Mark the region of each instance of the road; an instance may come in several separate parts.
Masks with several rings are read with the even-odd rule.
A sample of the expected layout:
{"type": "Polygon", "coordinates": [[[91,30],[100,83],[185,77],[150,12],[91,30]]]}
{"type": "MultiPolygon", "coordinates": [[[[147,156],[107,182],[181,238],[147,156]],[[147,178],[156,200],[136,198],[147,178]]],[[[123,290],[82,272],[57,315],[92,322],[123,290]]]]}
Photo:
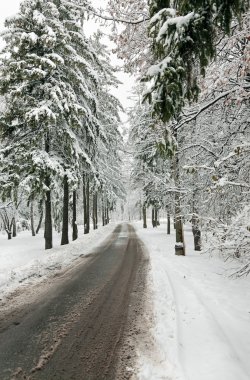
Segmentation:
{"type": "Polygon", "coordinates": [[[72,270],[67,273],[54,285],[34,302],[26,302],[26,306],[10,313],[4,320],[0,318],[0,380],[12,379],[47,380],[53,379],[100,380],[126,379],[130,378],[127,368],[128,364],[134,363],[133,345],[128,348],[125,343],[128,333],[131,338],[131,330],[136,333],[135,322],[138,318],[138,310],[143,307],[142,302],[146,280],[147,263],[141,243],[131,225],[127,224],[118,225],[109,238],[103,245],[99,247],[72,270]]]}

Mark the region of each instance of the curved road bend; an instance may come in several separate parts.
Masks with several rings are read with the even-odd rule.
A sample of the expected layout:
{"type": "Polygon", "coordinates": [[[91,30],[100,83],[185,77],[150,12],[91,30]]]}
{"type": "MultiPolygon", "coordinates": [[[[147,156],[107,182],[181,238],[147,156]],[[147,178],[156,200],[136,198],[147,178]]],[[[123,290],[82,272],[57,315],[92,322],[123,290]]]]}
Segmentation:
{"type": "Polygon", "coordinates": [[[143,286],[138,286],[137,282],[138,272],[146,262],[141,244],[132,226],[125,224],[117,226],[107,242],[76,267],[71,276],[50,290],[43,299],[21,311],[12,318],[0,324],[0,380],[19,379],[98,380],[112,380],[123,379],[122,375],[116,376],[117,365],[126,334],[126,327],[130,322],[128,318],[130,304],[133,300],[133,292],[137,292],[137,297],[141,297],[143,292],[143,286]]]}

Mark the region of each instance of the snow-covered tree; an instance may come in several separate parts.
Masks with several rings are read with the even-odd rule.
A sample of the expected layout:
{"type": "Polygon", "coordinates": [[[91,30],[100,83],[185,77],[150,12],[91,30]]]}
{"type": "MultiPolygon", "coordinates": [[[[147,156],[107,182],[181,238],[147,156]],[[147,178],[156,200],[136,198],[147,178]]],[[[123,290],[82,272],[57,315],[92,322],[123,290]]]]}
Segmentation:
{"type": "MultiPolygon", "coordinates": [[[[192,220],[194,229],[200,232],[201,224],[206,232],[203,242],[209,250],[215,251],[216,241],[219,248],[226,244],[225,237],[228,229],[232,232],[231,223],[237,220],[245,220],[241,215],[249,203],[249,146],[250,138],[248,130],[249,116],[249,88],[248,73],[246,68],[249,21],[249,15],[244,15],[241,27],[235,22],[232,36],[223,38],[218,47],[219,53],[216,60],[208,67],[206,78],[200,80],[201,94],[199,103],[189,108],[185,108],[182,118],[176,127],[181,138],[179,149],[181,170],[181,181],[187,191],[185,199],[183,212],[186,218],[192,220]],[[208,236],[208,243],[205,242],[208,236]]],[[[247,223],[243,228],[237,231],[242,231],[242,246],[247,238],[247,223]]],[[[226,248],[223,253],[226,257],[230,250],[226,248]]],[[[235,249],[235,255],[241,255],[240,250],[235,249]]]]}
{"type": "Polygon", "coordinates": [[[78,181],[81,161],[89,162],[89,158],[86,152],[86,146],[93,142],[97,133],[98,123],[95,117],[96,107],[96,99],[92,91],[98,80],[96,74],[92,68],[94,58],[94,54],[83,33],[78,21],[79,16],[69,2],[45,1],[36,1],[30,0],[22,3],[18,14],[5,22],[8,29],[4,34],[6,45],[2,55],[0,87],[2,95],[5,95],[6,107],[1,119],[1,128],[3,139],[3,147],[1,152],[3,156],[2,171],[6,173],[6,178],[4,191],[10,196],[18,185],[24,187],[29,190],[30,196],[39,193],[46,192],[45,207],[45,234],[46,248],[52,248],[51,189],[60,191],[60,181],[64,180],[64,188],[66,194],[69,181],[72,185],[78,181]]]}
{"type": "Polygon", "coordinates": [[[130,123],[131,127],[129,139],[129,146],[133,153],[133,162],[131,176],[133,187],[139,191],[140,200],[143,213],[144,225],[146,229],[146,210],[148,206],[152,206],[152,222],[154,227],[156,227],[157,221],[157,215],[160,208],[166,207],[170,210],[173,199],[171,198],[174,188],[170,189],[172,184],[170,162],[166,163],[166,157],[171,158],[174,154],[176,147],[175,142],[169,130],[160,123],[155,120],[152,115],[152,108],[139,100],[130,114],[130,123]]]}
{"type": "MultiPolygon", "coordinates": [[[[100,132],[97,144],[96,168],[98,176],[96,183],[96,195],[98,192],[102,200],[102,210],[113,209],[118,199],[124,198],[125,192],[122,177],[122,165],[121,152],[123,148],[123,140],[119,130],[120,122],[119,112],[123,110],[121,105],[117,98],[111,93],[112,89],[118,86],[119,82],[115,74],[115,71],[110,62],[109,54],[106,47],[101,41],[101,34],[99,33],[95,36],[94,45],[99,58],[99,63],[97,67],[99,79],[101,84],[99,90],[98,96],[99,102],[99,108],[97,113],[97,117],[100,124],[100,132]]],[[[102,218],[106,220],[109,218],[102,218]]]]}
{"type": "Polygon", "coordinates": [[[150,22],[149,35],[152,39],[152,48],[154,55],[154,63],[148,70],[146,78],[150,83],[145,96],[152,102],[155,111],[163,121],[168,121],[172,118],[178,118],[186,100],[190,102],[197,100],[199,91],[197,80],[199,74],[205,75],[205,69],[210,61],[216,54],[217,35],[219,30],[228,34],[230,33],[231,24],[234,16],[240,18],[242,14],[249,6],[248,1],[243,0],[221,1],[188,1],[181,0],[173,3],[170,1],[152,0],[149,2],[150,12],[150,22]]]}

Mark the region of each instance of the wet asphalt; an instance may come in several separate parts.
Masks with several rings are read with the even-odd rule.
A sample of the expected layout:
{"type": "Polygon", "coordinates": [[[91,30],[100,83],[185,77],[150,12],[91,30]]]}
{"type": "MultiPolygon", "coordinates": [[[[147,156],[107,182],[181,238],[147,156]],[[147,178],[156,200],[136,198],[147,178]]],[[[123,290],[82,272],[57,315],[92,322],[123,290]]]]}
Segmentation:
{"type": "Polygon", "coordinates": [[[117,380],[117,365],[124,338],[124,334],[128,323],[128,314],[132,293],[136,288],[136,278],[138,270],[143,263],[143,251],[142,246],[132,226],[128,224],[123,224],[117,226],[104,245],[99,247],[73,271],[69,277],[46,293],[46,297],[40,299],[12,317],[0,326],[0,380],[14,379],[69,380],[117,380]]]}

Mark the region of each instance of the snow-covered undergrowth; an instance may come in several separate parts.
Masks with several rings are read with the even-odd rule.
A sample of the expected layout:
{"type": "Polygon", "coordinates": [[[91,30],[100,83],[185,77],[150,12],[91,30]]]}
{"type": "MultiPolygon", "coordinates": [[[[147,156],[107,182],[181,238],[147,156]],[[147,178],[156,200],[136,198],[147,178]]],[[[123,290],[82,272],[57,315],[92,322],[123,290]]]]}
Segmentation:
{"type": "Polygon", "coordinates": [[[213,226],[212,232],[207,234],[208,235],[204,242],[204,250],[213,255],[221,256],[225,260],[230,260],[234,263],[234,267],[232,274],[237,277],[244,276],[250,273],[250,227],[249,223],[250,219],[250,206],[247,206],[233,218],[230,225],[222,224],[213,226]]]}
{"type": "Polygon", "coordinates": [[[30,231],[21,232],[17,237],[7,241],[6,234],[0,234],[0,299],[5,299],[3,298],[16,289],[22,284],[33,284],[49,276],[59,270],[65,268],[82,255],[88,254],[92,250],[94,246],[99,244],[115,227],[112,223],[104,227],[101,227],[96,231],[91,230],[89,235],[84,235],[81,226],[79,229],[79,237],[76,241],[72,242],[68,245],[60,246],[60,235],[54,232],[54,249],[44,251],[44,240],[42,230],[37,236],[32,237],[30,231]]]}
{"type": "Polygon", "coordinates": [[[137,232],[150,252],[151,274],[155,323],[152,329],[152,334],[157,352],[140,352],[139,367],[139,380],[165,379],[172,380],[250,380],[250,277],[244,277],[237,279],[229,277],[228,273],[232,271],[232,262],[225,262],[221,259],[193,251],[193,240],[190,226],[185,232],[186,242],[186,257],[178,257],[174,255],[174,232],[169,236],[166,232],[166,223],[155,229],[150,226],[143,230],[142,223],[136,223],[137,232]]]}

